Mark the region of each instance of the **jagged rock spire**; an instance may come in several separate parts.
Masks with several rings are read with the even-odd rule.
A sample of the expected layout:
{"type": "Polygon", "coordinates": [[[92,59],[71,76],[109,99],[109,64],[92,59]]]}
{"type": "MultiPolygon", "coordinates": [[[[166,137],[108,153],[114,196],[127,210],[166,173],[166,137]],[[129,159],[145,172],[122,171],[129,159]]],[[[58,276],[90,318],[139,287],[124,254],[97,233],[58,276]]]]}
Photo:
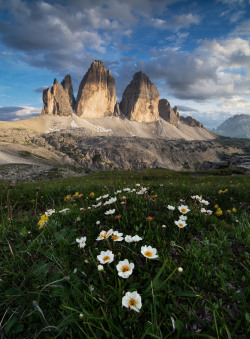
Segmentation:
{"type": "Polygon", "coordinates": [[[121,113],[123,113],[128,119],[133,120],[140,122],[151,122],[159,120],[159,113],[158,109],[159,99],[159,93],[155,85],[152,83],[147,75],[141,72],[134,73],[133,79],[130,83],[126,88],[123,94],[122,99],[120,106],[121,113]]]}
{"type": "Polygon", "coordinates": [[[70,75],[67,75],[64,79],[60,85],[56,78],[54,79],[53,86],[43,91],[43,99],[44,107],[42,110],[41,114],[55,115],[60,116],[69,116],[73,114],[74,104],[74,99],[72,83],[70,75]]]}
{"type": "Polygon", "coordinates": [[[101,60],[95,60],[91,65],[88,71],[83,78],[80,84],[75,106],[76,114],[81,117],[86,118],[99,118],[107,116],[113,115],[116,103],[115,81],[109,70],[106,70],[101,60]]]}

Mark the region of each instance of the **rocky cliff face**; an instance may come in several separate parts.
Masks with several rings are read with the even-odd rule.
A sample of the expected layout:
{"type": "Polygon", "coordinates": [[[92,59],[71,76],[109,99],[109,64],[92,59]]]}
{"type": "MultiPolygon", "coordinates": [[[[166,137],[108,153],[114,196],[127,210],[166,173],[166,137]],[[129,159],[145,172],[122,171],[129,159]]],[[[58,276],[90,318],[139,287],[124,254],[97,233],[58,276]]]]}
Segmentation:
{"type": "Polygon", "coordinates": [[[133,120],[140,122],[153,122],[159,120],[159,112],[158,108],[159,100],[159,93],[156,87],[150,80],[147,75],[141,72],[134,73],[133,79],[124,91],[120,105],[120,110],[128,119],[133,120]]]}
{"type": "Polygon", "coordinates": [[[181,116],[180,117],[180,121],[192,127],[197,127],[204,128],[204,127],[201,123],[190,116],[185,117],[181,116]]]}
{"type": "Polygon", "coordinates": [[[190,116],[186,117],[180,116],[176,105],[173,109],[167,99],[161,99],[159,102],[159,113],[160,117],[171,124],[176,125],[180,122],[192,127],[197,127],[204,128],[204,126],[198,121],[194,119],[190,116]]]}
{"type": "Polygon", "coordinates": [[[73,110],[74,110],[75,104],[75,98],[74,98],[72,82],[71,77],[70,75],[66,75],[62,82],[61,83],[61,84],[63,87],[66,93],[68,93],[70,103],[73,110]]]}
{"type": "Polygon", "coordinates": [[[76,102],[75,110],[77,115],[83,118],[101,118],[106,116],[113,115],[116,102],[115,81],[109,70],[107,72],[102,62],[95,60],[91,65],[88,71],[85,75],[80,84],[76,102]]]}
{"type": "Polygon", "coordinates": [[[176,125],[178,124],[180,120],[179,113],[176,106],[175,106],[173,110],[169,102],[165,99],[161,99],[159,102],[159,116],[171,124],[176,125]]]}
{"type": "Polygon", "coordinates": [[[60,116],[69,116],[73,114],[74,104],[74,100],[72,83],[70,75],[67,75],[64,79],[60,85],[56,79],[55,79],[52,87],[47,89],[43,91],[43,99],[44,107],[42,110],[41,114],[55,115],[60,116]]]}
{"type": "Polygon", "coordinates": [[[213,130],[216,134],[219,134],[225,136],[240,138],[250,138],[250,115],[244,114],[238,114],[240,115],[235,115],[224,121],[220,126],[213,130]]]}

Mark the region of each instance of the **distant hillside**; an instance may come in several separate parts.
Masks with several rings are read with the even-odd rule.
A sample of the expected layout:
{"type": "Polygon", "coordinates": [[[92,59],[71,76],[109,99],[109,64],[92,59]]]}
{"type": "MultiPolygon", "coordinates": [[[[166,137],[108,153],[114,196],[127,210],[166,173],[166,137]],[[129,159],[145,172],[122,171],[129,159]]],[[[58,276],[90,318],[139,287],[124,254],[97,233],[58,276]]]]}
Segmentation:
{"type": "Polygon", "coordinates": [[[241,114],[239,115],[235,115],[231,117],[226,120],[219,126],[215,129],[214,128],[213,132],[220,135],[238,138],[250,138],[250,115],[245,114],[241,114]]]}

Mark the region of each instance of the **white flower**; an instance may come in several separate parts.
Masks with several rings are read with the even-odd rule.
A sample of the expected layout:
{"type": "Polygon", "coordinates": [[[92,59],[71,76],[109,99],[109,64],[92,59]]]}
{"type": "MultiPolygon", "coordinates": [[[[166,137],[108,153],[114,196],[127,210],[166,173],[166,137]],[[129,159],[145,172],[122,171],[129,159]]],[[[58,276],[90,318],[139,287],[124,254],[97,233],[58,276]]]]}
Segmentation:
{"type": "Polygon", "coordinates": [[[128,244],[129,243],[133,242],[133,239],[131,235],[126,235],[125,240],[128,244]]]}
{"type": "Polygon", "coordinates": [[[140,184],[136,184],[136,187],[139,188],[142,186],[140,184]]]}
{"type": "Polygon", "coordinates": [[[136,192],[136,194],[141,195],[142,195],[147,192],[147,188],[143,187],[142,187],[140,191],[136,192]]]}
{"type": "Polygon", "coordinates": [[[119,276],[126,279],[127,278],[132,274],[134,267],[134,263],[129,263],[129,262],[126,258],[124,261],[120,261],[116,266],[118,273],[119,276]]]}
{"type": "Polygon", "coordinates": [[[90,208],[92,207],[87,207],[88,210],[92,209],[90,208]]]}
{"type": "Polygon", "coordinates": [[[81,312],[79,315],[80,320],[81,319],[85,318],[84,317],[84,316],[81,312]]]}
{"type": "Polygon", "coordinates": [[[162,225],[162,228],[166,228],[167,226],[166,225],[162,225]]]}
{"type": "Polygon", "coordinates": [[[45,216],[50,216],[55,213],[55,209],[50,209],[45,212],[45,216]]]}
{"type": "Polygon", "coordinates": [[[101,196],[97,198],[96,197],[96,201],[98,201],[102,199],[102,196],[101,196]]]}
{"type": "Polygon", "coordinates": [[[141,248],[141,252],[143,255],[144,256],[147,258],[154,259],[158,257],[158,255],[156,255],[157,251],[157,249],[153,248],[150,246],[142,246],[141,248]]]}
{"type": "Polygon", "coordinates": [[[201,201],[202,197],[197,195],[193,196],[190,197],[193,199],[199,201],[201,201]]]}
{"type": "Polygon", "coordinates": [[[107,231],[101,231],[101,232],[96,240],[98,241],[101,240],[106,239],[112,235],[113,231],[113,229],[110,229],[110,230],[106,232],[107,231]]]}
{"type": "Polygon", "coordinates": [[[170,210],[175,210],[175,207],[171,205],[169,205],[166,207],[170,210]]]}
{"type": "Polygon", "coordinates": [[[112,235],[112,239],[115,241],[121,241],[125,238],[121,237],[123,236],[123,233],[119,233],[118,231],[114,231],[112,235]]]}
{"type": "Polygon", "coordinates": [[[100,223],[100,221],[96,221],[96,225],[99,225],[100,223]]]}
{"type": "Polygon", "coordinates": [[[179,220],[186,221],[187,220],[187,216],[181,215],[180,214],[179,220]]]}
{"type": "Polygon", "coordinates": [[[117,198],[115,197],[113,198],[111,198],[104,203],[103,206],[105,206],[113,203],[117,201],[117,198]]]}
{"type": "Polygon", "coordinates": [[[206,215],[211,215],[213,212],[210,210],[206,210],[205,208],[201,208],[201,213],[208,214],[206,215]]]}
{"type": "Polygon", "coordinates": [[[121,190],[117,190],[115,193],[115,194],[119,194],[123,192],[121,190]]]}
{"type": "Polygon", "coordinates": [[[108,250],[106,251],[101,251],[100,255],[97,256],[97,258],[101,264],[104,264],[113,262],[114,258],[114,253],[113,255],[112,251],[108,250]]]}
{"type": "Polygon", "coordinates": [[[74,274],[77,273],[77,269],[76,267],[73,271],[74,274]]]}
{"type": "Polygon", "coordinates": [[[69,208],[66,208],[60,211],[58,212],[61,213],[65,213],[69,211],[69,208]]]}
{"type": "Polygon", "coordinates": [[[104,269],[103,265],[98,265],[98,271],[104,271],[104,269]]]}
{"type": "Polygon", "coordinates": [[[135,242],[141,241],[142,239],[140,236],[136,235],[132,237],[132,240],[135,242]]]}
{"type": "Polygon", "coordinates": [[[200,203],[207,206],[208,204],[209,206],[209,202],[205,200],[200,200],[200,203]]]}
{"type": "Polygon", "coordinates": [[[141,299],[140,293],[139,295],[136,290],[132,292],[127,292],[123,298],[122,299],[122,306],[126,307],[127,308],[131,309],[137,312],[139,312],[142,306],[141,299]]]}
{"type": "Polygon", "coordinates": [[[123,191],[126,192],[130,192],[130,188],[124,188],[123,191]]]}
{"type": "Polygon", "coordinates": [[[79,243],[79,247],[82,248],[84,248],[86,244],[86,237],[80,237],[82,238],[78,238],[77,237],[76,242],[79,243]]]}
{"type": "Polygon", "coordinates": [[[109,197],[109,194],[105,194],[107,195],[103,195],[102,198],[105,199],[109,197]]]}
{"type": "Polygon", "coordinates": [[[99,204],[93,205],[92,206],[92,207],[97,208],[101,206],[102,204],[102,202],[97,203],[99,204]]]}
{"type": "Polygon", "coordinates": [[[110,215],[115,213],[115,209],[111,209],[107,211],[103,214],[107,215],[110,215]]]}
{"type": "Polygon", "coordinates": [[[175,223],[179,228],[183,228],[183,227],[187,226],[186,222],[182,220],[177,220],[179,221],[175,221],[175,223]]]}
{"type": "Polygon", "coordinates": [[[178,207],[178,210],[183,214],[185,214],[191,210],[187,207],[189,206],[183,205],[182,205],[178,207]]]}
{"type": "Polygon", "coordinates": [[[179,267],[178,270],[179,273],[182,273],[183,272],[183,268],[181,267],[179,267]]]}

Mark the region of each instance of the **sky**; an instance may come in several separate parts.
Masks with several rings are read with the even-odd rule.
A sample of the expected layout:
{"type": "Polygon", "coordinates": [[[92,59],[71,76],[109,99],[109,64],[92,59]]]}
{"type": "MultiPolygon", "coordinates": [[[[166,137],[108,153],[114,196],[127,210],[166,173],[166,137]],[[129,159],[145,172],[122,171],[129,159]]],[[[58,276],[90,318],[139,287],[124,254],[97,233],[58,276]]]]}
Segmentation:
{"type": "Polygon", "coordinates": [[[75,95],[78,91],[79,83],[94,60],[102,60],[106,68],[110,70],[115,79],[117,100],[121,101],[123,91],[130,82],[135,72],[140,71],[146,73],[159,90],[160,97],[168,100],[172,107],[177,106],[181,115],[185,116],[190,115],[202,123],[208,128],[216,127],[230,116],[237,114],[250,114],[250,0],[107,0],[0,0],[0,121],[12,121],[29,118],[39,114],[43,106],[42,93],[44,89],[52,86],[55,77],[60,83],[66,74],[71,74],[75,95]]]}

